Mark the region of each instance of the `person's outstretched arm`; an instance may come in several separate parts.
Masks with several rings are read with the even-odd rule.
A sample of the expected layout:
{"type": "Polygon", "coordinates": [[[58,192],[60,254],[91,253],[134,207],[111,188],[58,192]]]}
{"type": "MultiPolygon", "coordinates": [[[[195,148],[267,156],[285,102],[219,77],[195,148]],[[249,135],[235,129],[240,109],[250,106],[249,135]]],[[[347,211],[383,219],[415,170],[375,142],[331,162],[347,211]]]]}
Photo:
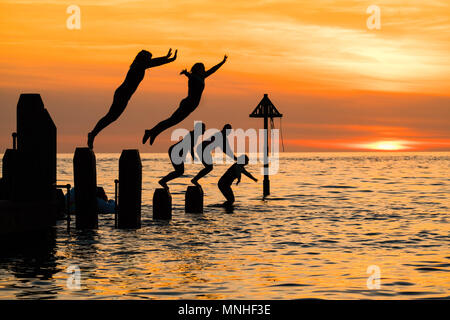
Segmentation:
{"type": "Polygon", "coordinates": [[[258,181],[252,174],[245,170],[245,168],[242,168],[242,173],[244,174],[251,179],[256,182],[258,181]]]}
{"type": "Polygon", "coordinates": [[[239,184],[241,180],[241,173],[238,173],[237,178],[236,185],[240,185],[239,184]]]}
{"type": "Polygon", "coordinates": [[[189,78],[191,75],[192,74],[188,72],[187,69],[183,69],[180,73],[180,75],[184,75],[189,78]]]}
{"type": "Polygon", "coordinates": [[[205,78],[209,76],[215,72],[225,63],[227,59],[227,55],[225,55],[222,61],[218,64],[211,68],[207,71],[206,70],[205,77],[205,78]]]}
{"type": "Polygon", "coordinates": [[[154,67],[169,63],[177,59],[177,51],[176,49],[175,53],[173,57],[171,57],[172,53],[172,49],[169,49],[169,51],[167,55],[162,57],[152,58],[150,61],[148,68],[154,67]]]}

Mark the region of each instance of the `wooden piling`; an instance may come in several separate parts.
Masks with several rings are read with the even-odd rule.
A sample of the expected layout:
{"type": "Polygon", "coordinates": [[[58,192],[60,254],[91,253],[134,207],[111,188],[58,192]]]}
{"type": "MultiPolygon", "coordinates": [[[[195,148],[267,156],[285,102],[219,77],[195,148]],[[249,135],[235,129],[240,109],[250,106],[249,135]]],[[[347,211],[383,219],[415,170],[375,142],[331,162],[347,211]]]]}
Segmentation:
{"type": "Polygon", "coordinates": [[[44,199],[48,201],[52,201],[56,200],[56,190],[54,186],[57,181],[57,129],[47,109],[44,109],[41,114],[41,138],[40,151],[39,155],[41,172],[40,179],[42,186],[41,200],[44,199]]]}
{"type": "Polygon", "coordinates": [[[120,204],[117,217],[117,228],[133,229],[141,228],[141,210],[142,188],[142,165],[140,156],[138,150],[123,150],[119,160],[119,202],[120,204]]]}
{"type": "Polygon", "coordinates": [[[172,217],[172,199],[171,195],[169,191],[163,188],[159,188],[155,190],[153,198],[153,219],[164,220],[170,220],[172,217]]]}
{"type": "Polygon", "coordinates": [[[7,152],[3,161],[3,174],[7,177],[2,180],[2,190],[0,198],[7,201],[0,201],[0,215],[4,218],[0,224],[0,234],[7,232],[24,232],[52,226],[56,223],[57,208],[56,175],[56,149],[57,129],[50,115],[46,109],[39,94],[21,94],[17,106],[17,124],[16,133],[12,133],[13,141],[13,150],[7,152]]]}
{"type": "Polygon", "coordinates": [[[12,200],[12,194],[14,187],[14,178],[17,174],[17,150],[13,149],[7,149],[3,157],[2,162],[2,177],[3,191],[1,196],[1,200],[12,200]]]}
{"type": "Polygon", "coordinates": [[[39,120],[44,109],[44,105],[42,100],[40,94],[21,94],[17,106],[17,146],[19,150],[26,152],[28,151],[33,152],[39,145],[38,133],[36,130],[39,124],[39,120]]]}
{"type": "Polygon", "coordinates": [[[16,150],[17,148],[17,133],[15,132],[12,133],[13,143],[13,149],[16,150]]]}
{"type": "Polygon", "coordinates": [[[96,160],[94,152],[88,148],[76,148],[73,161],[74,169],[75,206],[76,224],[76,229],[98,229],[98,216],[96,192],[97,185],[96,172],[96,160]]]}
{"type": "Polygon", "coordinates": [[[17,139],[18,161],[17,167],[20,168],[15,178],[15,188],[13,192],[13,200],[22,202],[41,201],[56,201],[56,190],[54,186],[56,182],[56,165],[57,149],[56,151],[57,129],[51,117],[45,108],[42,100],[40,94],[21,94],[17,106],[17,139]],[[33,192],[29,192],[31,184],[33,187],[33,192]]]}
{"type": "Polygon", "coordinates": [[[204,194],[202,189],[201,186],[188,186],[185,196],[185,212],[188,213],[203,213],[203,204],[204,194]]]}
{"type": "Polygon", "coordinates": [[[2,178],[0,178],[0,200],[6,200],[6,188],[4,183],[4,179],[2,178]]]}

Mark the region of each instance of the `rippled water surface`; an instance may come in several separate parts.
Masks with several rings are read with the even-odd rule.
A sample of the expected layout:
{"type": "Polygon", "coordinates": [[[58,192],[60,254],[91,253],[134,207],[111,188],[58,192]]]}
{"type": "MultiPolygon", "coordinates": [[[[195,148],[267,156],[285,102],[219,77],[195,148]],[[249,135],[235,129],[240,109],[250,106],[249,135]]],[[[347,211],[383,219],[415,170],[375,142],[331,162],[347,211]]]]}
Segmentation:
{"type": "MultiPolygon", "coordinates": [[[[152,220],[152,196],[158,179],[171,169],[166,154],[141,154],[143,165],[143,189],[142,228],[138,230],[115,230],[113,215],[101,216],[98,231],[84,232],[72,230],[68,234],[64,220],[59,222],[52,235],[32,237],[26,245],[3,243],[0,259],[0,298],[84,298],[107,299],[113,298],[142,299],[277,299],[322,298],[329,299],[450,298],[450,177],[450,153],[286,153],[281,157],[279,173],[271,178],[271,199],[262,201],[262,185],[243,177],[240,186],[233,186],[237,202],[233,213],[229,213],[215,205],[224,201],[215,183],[228,165],[217,165],[214,170],[203,182],[205,193],[205,211],[203,215],[184,214],[184,193],[190,179],[201,168],[197,165],[187,165],[186,176],[170,183],[174,207],[172,221],[165,223],[152,220]],[[81,286],[80,290],[67,288],[68,265],[78,265],[81,271],[81,286]],[[379,266],[381,278],[379,290],[367,288],[368,266],[379,266]]],[[[111,198],[114,194],[114,180],[117,176],[118,154],[97,154],[98,184],[103,186],[111,198]]],[[[72,155],[59,155],[58,182],[72,184],[72,155]]],[[[259,166],[250,164],[248,171],[259,174],[259,166]]]]}

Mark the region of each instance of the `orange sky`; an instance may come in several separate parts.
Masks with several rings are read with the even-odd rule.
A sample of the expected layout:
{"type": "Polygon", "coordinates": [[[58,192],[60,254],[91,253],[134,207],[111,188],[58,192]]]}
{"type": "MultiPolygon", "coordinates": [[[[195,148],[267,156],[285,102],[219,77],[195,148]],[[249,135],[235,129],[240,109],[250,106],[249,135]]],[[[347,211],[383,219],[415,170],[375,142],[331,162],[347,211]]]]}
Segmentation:
{"type": "Polygon", "coordinates": [[[448,1],[394,1],[293,1],[249,0],[208,1],[190,0],[166,1],[88,0],[62,1],[54,0],[40,1],[0,0],[0,153],[11,145],[10,133],[15,130],[15,108],[20,92],[39,92],[59,129],[59,152],[72,152],[76,146],[86,144],[86,135],[110,106],[114,90],[122,81],[132,60],[139,50],[147,49],[157,56],[165,54],[170,47],[179,49],[179,59],[172,64],[149,70],[121,118],[98,136],[95,145],[98,152],[119,152],[124,148],[138,148],[143,152],[162,152],[168,149],[170,132],[161,135],[152,148],[140,145],[143,132],[173,112],[187,92],[187,80],[177,74],[199,60],[208,66],[218,63],[226,52],[229,56],[228,62],[207,81],[201,104],[179,127],[191,128],[194,120],[202,120],[210,127],[221,128],[226,121],[239,128],[260,127],[263,121],[247,118],[265,92],[283,114],[283,134],[287,151],[405,150],[450,150],[450,6],[448,1]],[[373,3],[381,7],[381,30],[368,30],[366,8],[373,3]],[[81,30],[68,30],[66,9],[71,3],[81,7],[81,30]]]}

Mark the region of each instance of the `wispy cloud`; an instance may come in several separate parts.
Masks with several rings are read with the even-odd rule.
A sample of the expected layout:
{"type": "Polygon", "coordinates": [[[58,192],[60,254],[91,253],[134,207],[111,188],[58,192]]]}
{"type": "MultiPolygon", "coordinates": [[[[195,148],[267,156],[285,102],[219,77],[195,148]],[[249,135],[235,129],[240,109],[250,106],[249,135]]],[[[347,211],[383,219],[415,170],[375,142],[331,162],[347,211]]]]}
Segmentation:
{"type": "MultiPolygon", "coordinates": [[[[310,1],[288,0],[240,0],[218,1],[196,0],[145,1],[109,0],[102,1],[78,0],[73,2],[82,8],[82,30],[68,31],[65,26],[68,2],[52,0],[44,1],[0,0],[0,87],[11,102],[19,89],[48,92],[54,95],[55,105],[72,115],[68,100],[73,100],[101,114],[110,102],[112,92],[122,80],[132,59],[139,50],[145,48],[160,56],[171,47],[179,49],[179,59],[171,65],[150,72],[133,99],[134,108],[144,110],[148,104],[145,94],[153,97],[161,92],[154,102],[156,112],[167,112],[168,105],[173,105],[186,93],[186,85],[177,74],[199,60],[211,66],[227,52],[229,60],[224,68],[208,82],[203,102],[202,116],[214,118],[208,111],[219,106],[241,109],[267,91],[281,98],[281,108],[287,116],[287,135],[293,135],[293,141],[315,141],[333,139],[332,130],[345,143],[350,139],[371,138],[389,138],[393,141],[419,141],[421,136],[428,141],[448,138],[450,125],[445,108],[449,109],[450,75],[450,41],[450,7],[448,1],[380,0],[375,3],[381,7],[381,30],[368,30],[366,26],[366,9],[373,1],[327,0],[310,1]],[[355,95],[361,91],[373,93],[363,98],[345,99],[342,94],[355,95]],[[91,96],[101,96],[101,101],[93,103],[91,96]],[[288,127],[289,122],[303,127],[288,127]],[[423,94],[427,99],[418,98],[417,93],[423,94]]],[[[134,127],[131,123],[123,122],[116,130],[134,127]]]]}

